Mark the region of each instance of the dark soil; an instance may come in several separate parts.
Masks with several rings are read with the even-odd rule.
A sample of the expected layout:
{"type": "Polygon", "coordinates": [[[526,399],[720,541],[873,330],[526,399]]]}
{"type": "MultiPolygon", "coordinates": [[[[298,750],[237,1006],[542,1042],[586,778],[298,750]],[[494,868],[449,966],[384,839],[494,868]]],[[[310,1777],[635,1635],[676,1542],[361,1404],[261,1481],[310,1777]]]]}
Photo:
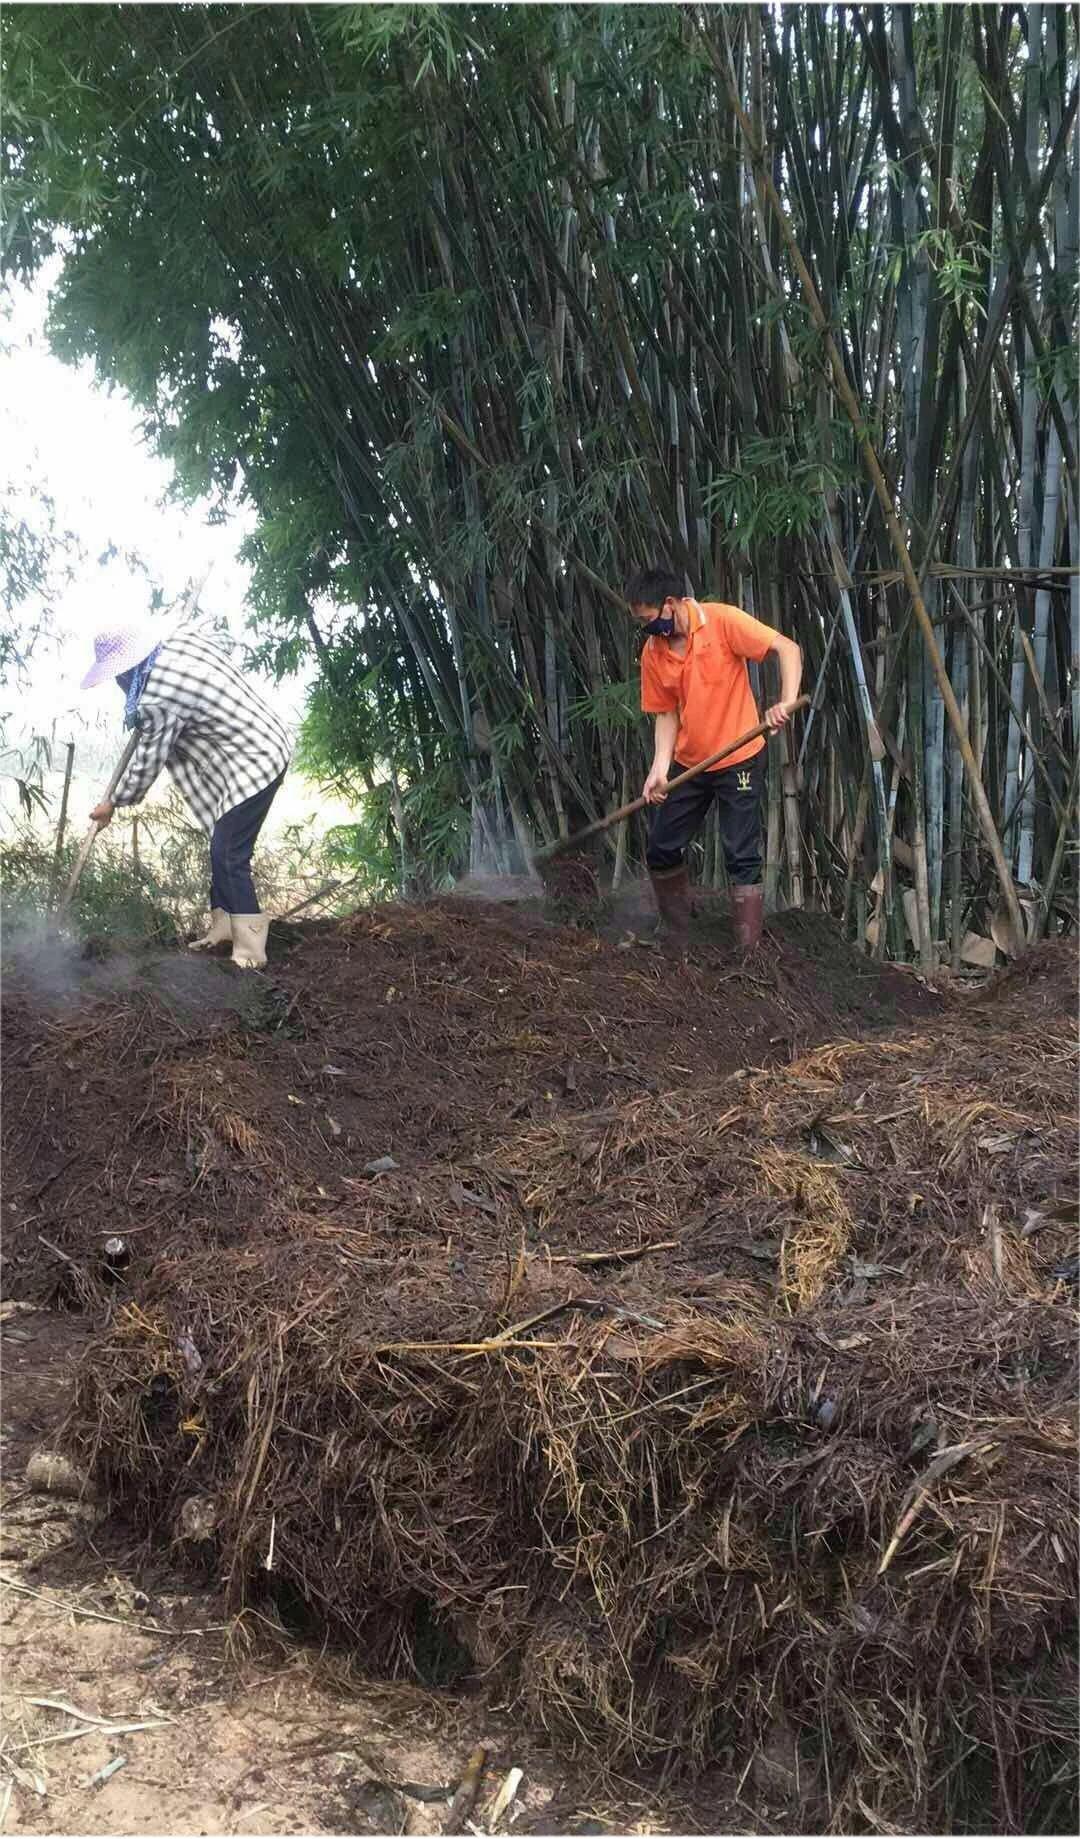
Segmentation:
{"type": "Polygon", "coordinates": [[[461,1156],[517,1120],[565,1118],[635,1094],[667,1095],[738,1069],[789,1061],[815,1041],[862,1035],[942,1013],[942,1001],[907,973],[877,968],[846,947],[820,916],[790,913],[774,923],[762,952],[749,965],[737,962],[724,921],[706,925],[694,961],[685,965],[644,943],[551,925],[536,913],[452,898],[420,907],[370,910],[346,922],[275,928],[268,976],[243,980],[226,963],[165,953],[88,962],[72,955],[7,964],[4,982],[5,1283],[9,1293],[37,1297],[70,1291],[75,1277],[40,1240],[77,1254],[86,1282],[100,1281],[105,1239],[122,1235],[141,1264],[196,1232],[213,1243],[233,1242],[264,1217],[267,1175],[300,1206],[368,1176],[366,1165],[389,1156],[407,1170],[417,1158],[461,1156]]]}

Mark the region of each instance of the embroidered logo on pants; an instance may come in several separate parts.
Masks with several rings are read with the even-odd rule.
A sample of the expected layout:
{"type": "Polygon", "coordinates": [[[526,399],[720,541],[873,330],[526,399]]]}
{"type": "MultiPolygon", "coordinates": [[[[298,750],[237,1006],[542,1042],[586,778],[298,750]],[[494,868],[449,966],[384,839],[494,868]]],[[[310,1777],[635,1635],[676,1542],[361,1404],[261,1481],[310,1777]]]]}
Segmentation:
{"type": "Polygon", "coordinates": [[[740,771],[737,775],[737,790],[741,792],[746,792],[751,790],[751,773],[748,771],[740,771]]]}

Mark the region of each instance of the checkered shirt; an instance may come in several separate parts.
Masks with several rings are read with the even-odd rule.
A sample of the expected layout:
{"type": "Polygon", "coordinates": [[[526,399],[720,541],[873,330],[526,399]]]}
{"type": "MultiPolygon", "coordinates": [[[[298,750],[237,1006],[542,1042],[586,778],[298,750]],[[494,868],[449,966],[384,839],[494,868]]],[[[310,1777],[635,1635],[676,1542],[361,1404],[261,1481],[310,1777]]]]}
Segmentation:
{"type": "Polygon", "coordinates": [[[116,805],[135,805],[144,797],[165,766],[201,825],[209,834],[221,816],[272,783],[288,767],[292,744],[287,730],[231,662],[221,646],[199,632],[183,631],[164,642],[154,662],[136,712],[137,745],[112,800],[116,805]]]}

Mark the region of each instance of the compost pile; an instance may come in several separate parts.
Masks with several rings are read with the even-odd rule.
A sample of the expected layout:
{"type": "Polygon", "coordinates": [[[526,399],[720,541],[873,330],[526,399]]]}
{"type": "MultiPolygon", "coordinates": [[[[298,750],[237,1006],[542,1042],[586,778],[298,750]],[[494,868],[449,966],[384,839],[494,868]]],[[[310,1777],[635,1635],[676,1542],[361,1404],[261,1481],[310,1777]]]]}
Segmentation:
{"type": "Polygon", "coordinates": [[[174,1540],[225,1578],[233,1606],[332,1631],[372,1670],[482,1682],[567,1746],[615,1768],[732,1766],[813,1830],[1068,1830],[1075,1811],[1076,1473],[1075,983],[1071,949],[1048,945],[979,995],[945,1000],[850,953],[820,920],[792,916],[745,967],[717,943],[689,966],[504,910],[444,902],[303,930],[255,999],[210,965],[195,1004],[181,965],[43,1008],[40,990],[7,985],[8,1280],[99,1285],[101,1235],[125,1231],[135,1255],[77,1381],[68,1439],[148,1535],[174,1540]]]}

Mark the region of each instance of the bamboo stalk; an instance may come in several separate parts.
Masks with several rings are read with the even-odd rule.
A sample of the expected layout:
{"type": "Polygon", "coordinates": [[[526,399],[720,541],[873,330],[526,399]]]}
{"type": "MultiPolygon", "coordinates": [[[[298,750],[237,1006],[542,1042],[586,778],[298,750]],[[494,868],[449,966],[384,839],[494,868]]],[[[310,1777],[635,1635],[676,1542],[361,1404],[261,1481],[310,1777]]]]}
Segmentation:
{"type": "MultiPolygon", "coordinates": [[[[66,914],[95,840],[103,826],[93,821],[81,845],[56,910],[57,918],[62,920],[66,914]]],[[[137,728],[131,733],[103,796],[103,803],[110,802],[133,755],[139,737],[137,728]]]]}
{"type": "Polygon", "coordinates": [[[50,913],[55,907],[67,818],[69,797],[75,752],[75,741],[69,741],[66,745],[66,761],[52,867],[50,877],[48,900],[48,908],[50,913]]]}
{"type": "MultiPolygon", "coordinates": [[[[1045,731],[1053,735],[1054,725],[1046,694],[1045,681],[1049,639],[1050,599],[1047,590],[1039,589],[1035,595],[1033,640],[1029,641],[1019,621],[1017,627],[1045,731]]],[[[1052,562],[1056,547],[1062,464],[1062,451],[1056,428],[1051,427],[1048,437],[1048,450],[1044,486],[1039,554],[1040,565],[1047,566],[1052,562]]],[[[1032,775],[1021,804],[1017,864],[1017,878],[1023,885],[1032,879],[1035,849],[1035,781],[1032,775]]]]}
{"type": "Polygon", "coordinates": [[[1059,824],[1054,850],[1046,880],[1036,932],[1036,936],[1044,936],[1048,930],[1064,861],[1070,827],[1075,831],[1075,818],[1078,790],[1080,786],[1080,753],[1074,760],[1068,794],[1059,824]]]}
{"type": "Polygon", "coordinates": [[[892,496],[835,343],[813,281],[765,161],[765,150],[755,145],[751,125],[739,101],[732,75],[716,56],[717,67],[727,87],[732,110],[740,124],[757,171],[758,178],[779,225],[827,359],[834,386],[847,414],[875,491],[889,536],[898,558],[913,611],[963,759],[983,835],[992,858],[1001,893],[1018,942],[1026,937],[1013,881],[953,690],[945,671],[908,547],[895,512],[892,496]]]}

